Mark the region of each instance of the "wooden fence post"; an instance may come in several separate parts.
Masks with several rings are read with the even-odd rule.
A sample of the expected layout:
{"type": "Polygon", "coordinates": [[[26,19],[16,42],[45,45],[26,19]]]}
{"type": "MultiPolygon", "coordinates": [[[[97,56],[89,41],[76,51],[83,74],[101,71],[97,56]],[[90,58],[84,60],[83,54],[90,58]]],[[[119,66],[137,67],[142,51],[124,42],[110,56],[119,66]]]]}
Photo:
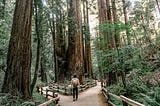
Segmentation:
{"type": "Polygon", "coordinates": [[[40,92],[39,89],[39,88],[40,87],[36,86],[38,94],[40,92]]]}
{"type": "Polygon", "coordinates": [[[46,98],[48,98],[48,89],[46,89],[46,98]]]}
{"type": "Polygon", "coordinates": [[[57,92],[59,92],[59,85],[57,88],[57,92]]]}
{"type": "Polygon", "coordinates": [[[124,101],[122,99],[122,102],[123,106],[128,106],[128,104],[124,101]]]}
{"type": "MultiPolygon", "coordinates": [[[[122,99],[122,102],[123,106],[128,106],[128,104],[124,101],[122,99]]],[[[125,92],[123,92],[122,96],[123,94],[126,98],[127,97],[127,93],[125,92]]]]}
{"type": "Polygon", "coordinates": [[[52,90],[52,97],[55,98],[55,95],[53,94],[55,94],[52,90]]]}
{"type": "Polygon", "coordinates": [[[65,86],[65,96],[67,93],[67,88],[65,86]]]}
{"type": "Polygon", "coordinates": [[[43,95],[43,88],[41,86],[41,95],[43,95]]]}

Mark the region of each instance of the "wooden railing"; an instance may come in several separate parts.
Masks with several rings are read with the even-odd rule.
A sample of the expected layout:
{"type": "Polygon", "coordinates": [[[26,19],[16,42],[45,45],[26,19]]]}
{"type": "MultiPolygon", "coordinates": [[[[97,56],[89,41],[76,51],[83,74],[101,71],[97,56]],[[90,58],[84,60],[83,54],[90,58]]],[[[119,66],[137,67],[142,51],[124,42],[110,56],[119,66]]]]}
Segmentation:
{"type": "Polygon", "coordinates": [[[59,95],[52,90],[45,88],[47,89],[43,89],[43,87],[37,87],[37,92],[41,93],[42,96],[43,94],[46,98],[50,99],[49,100],[37,106],[46,106],[50,104],[50,103],[54,103],[57,104],[57,106],[58,106],[58,101],[60,100],[60,97],[57,96],[59,95]]]}
{"type": "Polygon", "coordinates": [[[113,106],[117,106],[115,104],[110,101],[111,96],[112,97],[120,101],[121,103],[122,101],[123,106],[127,106],[128,104],[132,106],[146,106],[142,104],[128,98],[122,95],[118,96],[109,92],[108,90],[103,87],[102,86],[102,90],[103,94],[105,97],[108,103],[113,106]]]}
{"type": "MultiPolygon", "coordinates": [[[[50,99],[42,104],[38,105],[39,106],[46,106],[51,103],[53,103],[53,102],[57,104],[56,106],[58,106],[58,101],[61,99],[57,96],[59,95],[55,92],[63,93],[62,94],[70,95],[72,93],[72,89],[67,86],[61,86],[57,84],[58,85],[49,85],[47,89],[43,87],[38,87],[37,85],[37,92],[39,92],[39,93],[47,98],[48,98],[50,99]]],[[[96,81],[92,82],[88,82],[83,85],[82,84],[79,88],[79,91],[83,91],[91,87],[96,86],[97,82],[96,84],[96,81]]]]}
{"type": "MultiPolygon", "coordinates": [[[[37,106],[45,106],[49,105],[49,104],[54,102],[60,99],[58,98],[60,97],[56,97],[56,98],[49,99],[49,100],[37,106]]],[[[58,104],[56,105],[58,106],[58,104]]]]}
{"type": "MultiPolygon", "coordinates": [[[[55,92],[59,92],[59,93],[67,95],[71,95],[72,91],[71,87],[67,86],[63,86],[59,85],[50,84],[49,87],[51,89],[55,91],[55,92]]],[[[97,82],[96,84],[96,81],[92,81],[94,82],[86,82],[85,84],[81,85],[80,84],[79,90],[80,92],[85,90],[91,87],[96,86],[97,82]]]]}

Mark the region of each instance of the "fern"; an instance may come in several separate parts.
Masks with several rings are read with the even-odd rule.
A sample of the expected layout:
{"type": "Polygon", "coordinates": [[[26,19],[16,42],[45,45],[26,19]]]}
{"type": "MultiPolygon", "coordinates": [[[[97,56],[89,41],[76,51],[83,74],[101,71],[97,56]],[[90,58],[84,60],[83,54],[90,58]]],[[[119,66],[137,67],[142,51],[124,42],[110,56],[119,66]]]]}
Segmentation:
{"type": "Polygon", "coordinates": [[[155,92],[154,97],[156,101],[156,102],[160,103],[160,88],[157,88],[155,92]]]}
{"type": "Polygon", "coordinates": [[[35,103],[34,102],[26,101],[24,102],[19,106],[35,106],[35,103]]]}
{"type": "Polygon", "coordinates": [[[142,95],[144,99],[147,104],[145,105],[150,106],[160,106],[160,103],[156,102],[155,99],[152,98],[144,94],[140,94],[142,95]]]}

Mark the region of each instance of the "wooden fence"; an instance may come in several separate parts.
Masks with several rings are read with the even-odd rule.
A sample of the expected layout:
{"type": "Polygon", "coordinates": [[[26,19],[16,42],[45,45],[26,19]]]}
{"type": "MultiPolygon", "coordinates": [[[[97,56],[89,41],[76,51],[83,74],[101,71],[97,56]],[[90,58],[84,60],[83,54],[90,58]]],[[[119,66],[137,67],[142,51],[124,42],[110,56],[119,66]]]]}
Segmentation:
{"type": "MultiPolygon", "coordinates": [[[[50,86],[49,84],[49,88],[56,92],[58,92],[62,94],[69,95],[71,95],[72,91],[71,87],[67,86],[55,85],[51,84],[50,86]]],[[[85,90],[91,87],[96,86],[97,82],[96,84],[96,81],[92,81],[94,82],[86,82],[85,84],[81,85],[80,84],[79,90],[80,92],[85,90]]]]}
{"type": "Polygon", "coordinates": [[[60,100],[60,97],[57,96],[59,95],[52,90],[45,88],[47,89],[43,89],[43,87],[37,87],[37,92],[41,93],[42,96],[43,94],[46,98],[50,99],[49,100],[37,106],[46,106],[50,104],[50,103],[54,103],[57,104],[57,106],[58,106],[58,101],[60,100]]]}
{"type": "Polygon", "coordinates": [[[103,87],[102,86],[102,90],[103,94],[107,100],[108,103],[112,106],[117,106],[115,104],[110,101],[110,97],[113,97],[121,102],[122,102],[123,106],[129,106],[127,105],[136,106],[146,106],[142,104],[128,98],[122,95],[118,96],[109,92],[108,90],[103,87]]]}

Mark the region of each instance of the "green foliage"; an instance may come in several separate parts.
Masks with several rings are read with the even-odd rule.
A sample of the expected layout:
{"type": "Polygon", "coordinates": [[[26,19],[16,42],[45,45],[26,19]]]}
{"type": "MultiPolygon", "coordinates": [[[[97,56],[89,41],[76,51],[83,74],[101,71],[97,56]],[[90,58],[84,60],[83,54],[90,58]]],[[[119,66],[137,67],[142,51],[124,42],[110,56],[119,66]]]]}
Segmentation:
{"type": "Polygon", "coordinates": [[[130,78],[128,78],[127,88],[127,92],[134,93],[132,92],[143,93],[141,92],[146,93],[148,90],[148,88],[140,77],[136,76],[138,75],[134,73],[130,75],[130,78]]]}
{"type": "Polygon", "coordinates": [[[146,94],[141,93],[139,94],[134,95],[136,96],[136,101],[142,102],[144,105],[149,106],[160,106],[160,105],[159,101],[156,101],[155,98],[152,97],[146,94]]]}
{"type": "Polygon", "coordinates": [[[147,72],[152,72],[154,70],[151,68],[143,68],[145,69],[141,69],[138,73],[140,75],[141,75],[147,72]]]}
{"type": "Polygon", "coordinates": [[[1,77],[0,82],[0,91],[1,93],[1,88],[3,84],[4,76],[4,72],[1,72],[0,70],[0,79],[1,77]]]}
{"type": "MultiPolygon", "coordinates": [[[[129,30],[131,30],[131,26],[129,24],[127,25],[120,21],[115,23],[111,23],[107,21],[103,24],[99,25],[100,26],[96,29],[99,30],[101,31],[99,32],[106,33],[110,33],[111,32],[117,35],[118,36],[120,36],[120,32],[127,30],[131,31],[129,30]]],[[[109,34],[106,36],[110,36],[113,34],[109,34]]]]}
{"type": "Polygon", "coordinates": [[[33,100],[40,103],[44,103],[47,99],[40,94],[41,93],[34,92],[32,98],[33,96],[33,100]]]}
{"type": "MultiPolygon", "coordinates": [[[[160,106],[160,102],[159,104],[160,98],[160,88],[158,87],[148,87],[145,83],[143,79],[139,77],[138,76],[137,74],[133,73],[133,75],[130,75],[128,80],[127,78],[127,80],[127,97],[140,103],[144,104],[146,106],[160,106]]],[[[122,85],[122,83],[117,83],[119,84],[115,84],[108,87],[107,88],[109,91],[110,92],[114,94],[119,95],[123,94],[126,90],[125,91],[122,85]]],[[[111,98],[111,101],[117,105],[119,106],[122,104],[115,99],[116,98],[111,98]]]]}
{"type": "MultiPolygon", "coordinates": [[[[37,106],[36,103],[41,104],[47,101],[49,99],[47,99],[40,94],[41,93],[34,92],[33,95],[33,99],[29,100],[30,101],[25,101],[21,99],[17,96],[13,96],[9,94],[0,94],[0,106],[37,106]]],[[[54,105],[56,104],[52,103],[48,106],[56,106],[54,105]]]]}
{"type": "MultiPolygon", "coordinates": [[[[95,42],[95,45],[97,45],[97,51],[96,49],[98,60],[99,65],[103,71],[103,72],[107,73],[113,71],[127,71],[131,70],[136,67],[135,61],[137,60],[135,59],[133,59],[135,54],[140,52],[137,52],[138,49],[133,46],[126,46],[125,44],[123,48],[107,49],[106,48],[106,42],[104,38],[102,37],[98,37],[95,42]]],[[[120,22],[115,23],[111,23],[107,22],[103,24],[102,24],[96,29],[100,30],[101,33],[107,36],[112,36],[110,35],[115,34],[116,36],[120,36],[120,33],[126,30],[129,30],[127,31],[132,32],[132,29],[130,25],[129,24],[127,25],[119,21],[120,22]],[[111,32],[112,34],[110,34],[111,32]]],[[[109,45],[108,43],[107,45],[109,45]]]]}
{"type": "Polygon", "coordinates": [[[159,98],[159,88],[157,87],[148,87],[144,81],[144,79],[143,79],[136,74],[132,74],[134,75],[131,75],[131,77],[128,81],[127,90],[129,93],[127,94],[130,94],[129,97],[134,100],[146,105],[147,106],[158,106],[160,105],[158,101],[160,100],[156,98],[159,98]]]}
{"type": "Polygon", "coordinates": [[[34,102],[26,101],[27,102],[23,102],[20,106],[35,106],[35,103],[34,102]]]}
{"type": "Polygon", "coordinates": [[[111,100],[115,105],[116,106],[123,106],[122,102],[117,100],[117,99],[112,97],[111,100]]]}
{"type": "Polygon", "coordinates": [[[0,105],[3,106],[20,106],[21,102],[19,98],[20,97],[14,97],[16,96],[13,97],[12,95],[8,94],[0,94],[0,105]]]}
{"type": "Polygon", "coordinates": [[[36,86],[41,87],[47,86],[46,83],[42,82],[39,80],[38,79],[36,86]]]}
{"type": "Polygon", "coordinates": [[[114,84],[110,86],[107,87],[107,88],[109,91],[110,92],[114,94],[119,95],[123,93],[124,92],[126,92],[123,87],[122,83],[117,83],[119,84],[114,84]]]}
{"type": "Polygon", "coordinates": [[[154,92],[155,90],[154,95],[156,102],[159,102],[160,100],[160,88],[155,88],[154,92]]]}
{"type": "Polygon", "coordinates": [[[9,23],[12,23],[13,13],[14,4],[14,0],[12,1],[10,1],[6,2],[5,8],[2,13],[1,11],[0,14],[4,13],[3,16],[3,18],[0,18],[0,71],[4,71],[6,67],[7,53],[9,40],[9,36],[11,31],[11,25],[13,25],[9,23]]]}
{"type": "Polygon", "coordinates": [[[1,92],[1,87],[3,83],[4,73],[6,69],[7,57],[8,47],[10,35],[12,23],[13,16],[13,12],[15,4],[14,5],[15,1],[16,0],[10,0],[12,1],[7,1],[3,10],[1,10],[2,8],[1,9],[2,4],[2,0],[0,3],[0,16],[3,16],[1,17],[0,18],[0,79],[1,77],[0,82],[0,90],[1,92]]]}
{"type": "MultiPolygon", "coordinates": [[[[126,92],[123,87],[122,83],[117,83],[119,84],[114,84],[106,88],[110,91],[108,92],[110,92],[116,95],[120,95],[124,93],[125,92],[126,92]]],[[[113,103],[117,106],[123,106],[122,103],[122,102],[111,96],[111,98],[110,98],[113,103]]]]}

